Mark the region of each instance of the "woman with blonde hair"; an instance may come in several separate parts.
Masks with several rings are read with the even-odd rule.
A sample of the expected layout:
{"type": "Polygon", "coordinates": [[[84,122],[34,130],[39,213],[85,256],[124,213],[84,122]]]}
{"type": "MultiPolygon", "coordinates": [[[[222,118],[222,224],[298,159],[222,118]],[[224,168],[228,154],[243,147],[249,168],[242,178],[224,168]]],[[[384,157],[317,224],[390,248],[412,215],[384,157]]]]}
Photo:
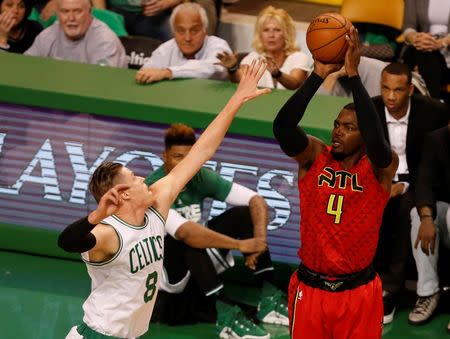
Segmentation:
{"type": "Polygon", "coordinates": [[[239,82],[245,68],[249,66],[254,59],[264,58],[267,62],[267,69],[258,84],[258,86],[265,87],[283,89],[296,89],[301,86],[307,76],[309,70],[308,63],[308,56],[299,50],[296,41],[296,32],[293,20],[289,14],[283,9],[276,8],[272,6],[268,6],[259,13],[256,23],[252,46],[254,50],[244,57],[239,65],[238,60],[236,55],[231,55],[226,53],[222,53],[217,56],[221,62],[228,70],[232,82],[239,82]]]}

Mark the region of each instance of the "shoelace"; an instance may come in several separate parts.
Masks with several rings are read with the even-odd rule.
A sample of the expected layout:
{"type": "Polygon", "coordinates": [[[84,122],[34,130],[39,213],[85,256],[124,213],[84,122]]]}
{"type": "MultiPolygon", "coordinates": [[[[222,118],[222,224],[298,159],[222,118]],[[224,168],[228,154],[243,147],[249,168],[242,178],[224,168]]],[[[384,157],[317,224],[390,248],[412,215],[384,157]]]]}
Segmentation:
{"type": "Polygon", "coordinates": [[[417,300],[416,305],[413,310],[413,313],[418,314],[424,314],[426,311],[432,300],[432,297],[419,297],[418,302],[417,300]]]}

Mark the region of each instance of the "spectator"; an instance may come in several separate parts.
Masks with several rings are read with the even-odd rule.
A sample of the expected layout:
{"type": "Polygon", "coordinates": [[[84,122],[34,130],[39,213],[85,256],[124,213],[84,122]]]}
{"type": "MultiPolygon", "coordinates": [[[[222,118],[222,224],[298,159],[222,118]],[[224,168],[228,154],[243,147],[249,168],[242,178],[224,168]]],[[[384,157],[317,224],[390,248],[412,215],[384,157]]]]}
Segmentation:
{"type": "MultiPolygon", "coordinates": [[[[216,249],[198,250],[184,244],[182,236],[174,237],[165,235],[164,268],[167,276],[163,278],[160,287],[163,291],[160,295],[155,315],[159,321],[171,324],[183,324],[200,321],[216,322],[217,332],[221,337],[231,330],[236,334],[232,338],[244,338],[244,334],[251,338],[268,338],[268,333],[245,318],[239,309],[223,297],[223,284],[217,274],[234,265],[234,260],[230,252],[216,249]]],[[[203,203],[204,199],[211,198],[236,206],[209,220],[206,225],[212,230],[233,238],[244,239],[253,237],[265,240],[267,236],[268,210],[264,199],[255,192],[241,185],[227,181],[218,174],[208,169],[202,168],[189,182],[175,200],[168,217],[166,225],[171,234],[182,235],[175,231],[181,227],[195,227],[202,217],[203,203]]],[[[273,268],[269,251],[261,252],[245,256],[245,263],[253,272],[257,286],[262,287],[260,302],[256,316],[262,322],[288,325],[287,310],[287,301],[284,295],[270,283],[273,278],[273,268]]],[[[174,124],[166,131],[165,140],[164,165],[146,178],[146,183],[150,185],[167,175],[188,153],[195,142],[195,133],[193,129],[183,124],[174,124]]]]}
{"type": "Polygon", "coordinates": [[[449,30],[450,16],[450,2],[446,0],[405,0],[404,21],[403,25],[405,41],[408,47],[403,57],[405,63],[413,69],[417,66],[420,73],[424,79],[430,93],[432,97],[439,98],[442,86],[450,82],[450,51],[448,47],[450,43],[450,34],[449,30]]]}
{"type": "MultiPolygon", "coordinates": [[[[361,80],[369,95],[374,96],[380,95],[380,83],[382,70],[388,64],[380,60],[366,57],[361,57],[359,67],[358,65],[358,70],[361,80]]],[[[345,71],[344,66],[340,70],[329,75],[324,81],[318,93],[336,96],[351,97],[351,93],[350,81],[345,71]]]]}
{"type": "Polygon", "coordinates": [[[137,35],[146,36],[157,39],[161,41],[166,41],[171,38],[171,34],[169,20],[172,9],[183,2],[183,0],[140,0],[136,1],[130,0],[111,0],[109,4],[111,10],[122,15],[125,20],[125,25],[127,30],[130,35],[137,35]]]}
{"type": "Polygon", "coordinates": [[[208,25],[208,20],[204,8],[195,3],[185,3],[176,7],[171,16],[171,26],[175,37],[161,45],[154,51],[151,57],[136,74],[136,81],[140,83],[148,83],[155,82],[166,79],[179,78],[188,78],[225,79],[227,76],[226,71],[222,66],[215,64],[219,61],[216,56],[220,52],[232,52],[226,41],[214,36],[208,36],[206,32],[208,25]]]}
{"type": "Polygon", "coordinates": [[[0,0],[0,49],[10,52],[17,53],[23,53],[31,46],[36,37],[42,31],[42,27],[39,23],[27,19],[32,9],[32,6],[29,0],[0,0]]]}
{"type": "MultiPolygon", "coordinates": [[[[437,265],[439,249],[439,245],[444,244],[448,249],[450,245],[450,239],[449,235],[450,221],[450,121],[448,125],[436,130],[428,135],[423,148],[422,157],[418,170],[416,196],[416,207],[411,212],[412,229],[411,234],[411,241],[418,274],[417,293],[419,297],[413,310],[409,316],[409,323],[416,325],[423,324],[430,318],[437,306],[439,299],[439,280],[437,272],[437,265]]],[[[446,329],[450,334],[450,322],[446,329]]]]}
{"type": "Polygon", "coordinates": [[[104,65],[118,67],[127,67],[127,63],[125,51],[117,36],[103,23],[91,16],[91,5],[89,0],[57,0],[57,11],[58,21],[40,33],[31,47],[24,54],[35,56],[48,57],[84,63],[104,65]]]}
{"type": "MultiPolygon", "coordinates": [[[[56,15],[57,11],[57,0],[38,0],[35,7],[36,9],[40,14],[40,19],[44,22],[50,20],[52,16],[56,15]]],[[[105,9],[105,1],[103,0],[91,0],[91,3],[94,8],[105,9]]],[[[44,27],[46,27],[45,24],[44,27]]]]}
{"type": "Polygon", "coordinates": [[[299,50],[296,43],[296,32],[293,20],[289,14],[282,8],[277,9],[272,6],[268,6],[259,13],[256,23],[252,46],[255,49],[242,59],[239,66],[237,55],[226,53],[218,54],[221,63],[227,68],[232,82],[239,82],[242,76],[243,70],[249,66],[253,60],[257,59],[262,57],[266,59],[268,67],[258,85],[262,87],[285,89],[296,89],[302,85],[306,78],[309,70],[308,62],[308,56],[299,50]]]}
{"type": "Polygon", "coordinates": [[[382,124],[384,133],[392,148],[399,156],[399,165],[394,177],[391,190],[391,195],[384,211],[376,257],[377,270],[380,274],[383,285],[384,317],[384,323],[389,323],[393,320],[398,294],[404,285],[406,264],[410,253],[409,239],[410,235],[410,212],[414,205],[415,180],[424,138],[427,133],[446,124],[449,118],[449,113],[445,105],[434,99],[417,94],[413,94],[412,73],[406,64],[391,63],[383,69],[381,79],[381,96],[373,98],[374,103],[382,124]]]}

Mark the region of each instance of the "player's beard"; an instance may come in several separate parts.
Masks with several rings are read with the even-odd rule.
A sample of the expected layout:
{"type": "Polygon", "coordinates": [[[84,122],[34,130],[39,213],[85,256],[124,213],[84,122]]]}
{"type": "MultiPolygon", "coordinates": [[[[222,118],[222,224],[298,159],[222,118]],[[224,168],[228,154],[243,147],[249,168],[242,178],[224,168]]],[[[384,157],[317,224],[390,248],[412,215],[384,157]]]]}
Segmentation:
{"type": "Polygon", "coordinates": [[[335,152],[331,151],[331,154],[334,160],[339,161],[340,161],[344,160],[347,156],[348,155],[343,152],[335,152]]]}

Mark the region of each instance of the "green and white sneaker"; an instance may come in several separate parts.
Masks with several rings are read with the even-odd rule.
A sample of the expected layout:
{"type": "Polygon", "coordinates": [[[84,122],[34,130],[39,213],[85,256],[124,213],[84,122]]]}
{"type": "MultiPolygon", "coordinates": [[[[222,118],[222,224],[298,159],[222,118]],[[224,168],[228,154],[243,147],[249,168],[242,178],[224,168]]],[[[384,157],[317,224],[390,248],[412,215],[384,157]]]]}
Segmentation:
{"type": "Polygon", "coordinates": [[[217,314],[216,331],[219,338],[228,339],[270,339],[270,334],[260,327],[256,325],[243,314],[239,307],[230,305],[217,301],[217,314]]]}
{"type": "Polygon", "coordinates": [[[262,289],[261,299],[258,305],[258,311],[256,316],[261,322],[269,324],[275,324],[287,326],[289,325],[288,313],[287,300],[287,296],[281,291],[269,283],[265,282],[262,289]]]}

